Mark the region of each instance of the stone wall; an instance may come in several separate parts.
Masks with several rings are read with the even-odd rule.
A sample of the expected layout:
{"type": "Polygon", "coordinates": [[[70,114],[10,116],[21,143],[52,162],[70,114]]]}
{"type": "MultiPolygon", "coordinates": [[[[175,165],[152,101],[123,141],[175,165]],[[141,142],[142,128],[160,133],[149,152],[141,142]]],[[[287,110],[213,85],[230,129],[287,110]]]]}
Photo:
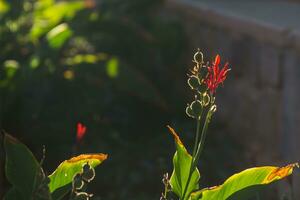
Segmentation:
{"type": "MultiPolygon", "coordinates": [[[[254,165],[283,165],[290,162],[296,162],[300,160],[299,144],[300,144],[300,97],[300,35],[298,31],[292,29],[262,22],[232,14],[228,15],[220,9],[216,10],[208,4],[202,5],[196,1],[186,0],[168,0],[166,9],[181,19],[189,39],[189,52],[190,56],[198,47],[205,53],[207,58],[211,58],[218,53],[224,61],[229,61],[232,70],[224,88],[219,93],[218,102],[223,105],[218,108],[218,119],[228,124],[228,131],[242,142],[246,147],[248,160],[254,165]]],[[[300,199],[300,180],[299,173],[295,173],[292,186],[294,190],[294,199],[300,199]]],[[[291,188],[287,182],[282,191],[286,192],[291,188]]]]}

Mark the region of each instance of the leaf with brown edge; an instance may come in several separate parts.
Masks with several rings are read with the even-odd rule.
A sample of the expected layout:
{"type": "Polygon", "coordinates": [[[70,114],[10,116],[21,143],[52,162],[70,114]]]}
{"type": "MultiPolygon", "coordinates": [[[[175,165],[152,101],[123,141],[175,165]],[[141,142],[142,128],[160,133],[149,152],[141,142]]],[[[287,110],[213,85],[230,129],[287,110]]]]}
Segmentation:
{"type": "Polygon", "coordinates": [[[185,148],[183,144],[178,135],[173,128],[168,125],[167,124],[167,128],[168,128],[170,132],[173,136],[175,140],[176,144],[183,146],[184,150],[185,148]]]}
{"type": "Polygon", "coordinates": [[[72,182],[74,175],[81,172],[82,171],[82,167],[87,163],[94,168],[100,164],[105,160],[107,159],[108,155],[106,154],[99,153],[97,154],[83,154],[72,158],[61,163],[54,172],[50,175],[49,174],[50,181],[49,185],[50,191],[51,193],[57,189],[66,185],[72,182]]]}
{"type": "Polygon", "coordinates": [[[282,167],[267,166],[261,167],[250,168],[243,171],[239,173],[233,175],[226,180],[222,185],[204,189],[191,194],[191,200],[213,200],[211,199],[225,200],[246,199],[250,197],[254,194],[256,194],[257,189],[261,189],[271,183],[275,182],[284,178],[292,174],[295,167],[299,167],[298,163],[290,164],[286,166],[282,167]]]}
{"type": "Polygon", "coordinates": [[[199,189],[198,182],[200,178],[200,174],[197,168],[192,172],[191,178],[188,186],[187,187],[185,198],[183,199],[183,195],[185,188],[186,187],[190,169],[192,162],[192,157],[188,152],[177,134],[174,129],[169,126],[167,126],[169,129],[174,138],[176,146],[176,151],[173,158],[173,165],[174,167],[173,172],[170,179],[170,183],[172,191],[182,200],[187,199],[188,199],[189,194],[193,191],[199,189]]]}

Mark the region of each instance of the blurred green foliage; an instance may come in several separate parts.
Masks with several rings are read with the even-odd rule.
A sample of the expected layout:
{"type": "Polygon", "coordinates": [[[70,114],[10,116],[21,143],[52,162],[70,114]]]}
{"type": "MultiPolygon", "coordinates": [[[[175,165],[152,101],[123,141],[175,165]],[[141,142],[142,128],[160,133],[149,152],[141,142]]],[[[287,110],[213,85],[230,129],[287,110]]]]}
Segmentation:
{"type": "MultiPolygon", "coordinates": [[[[193,129],[184,114],[184,108],[187,101],[185,74],[188,67],[183,61],[185,45],[184,34],[181,24],[162,10],[163,0],[92,0],[70,1],[40,0],[0,0],[0,127],[19,138],[28,145],[38,157],[42,157],[42,144],[46,145],[47,152],[44,166],[46,173],[54,170],[58,163],[76,153],[106,152],[111,155],[104,168],[98,172],[94,192],[105,199],[158,199],[162,188],[161,179],[163,173],[171,169],[170,158],[173,152],[172,139],[167,133],[165,125],[176,124],[188,133],[193,129]],[[83,142],[79,148],[74,148],[76,125],[79,121],[87,124],[88,130],[83,142]]],[[[227,136],[215,141],[220,147],[219,153],[232,152],[234,148],[227,136]]],[[[209,156],[208,162],[224,162],[216,158],[209,156]]],[[[189,142],[192,135],[181,136],[189,142]]],[[[212,147],[213,152],[219,151],[212,147]]]]}

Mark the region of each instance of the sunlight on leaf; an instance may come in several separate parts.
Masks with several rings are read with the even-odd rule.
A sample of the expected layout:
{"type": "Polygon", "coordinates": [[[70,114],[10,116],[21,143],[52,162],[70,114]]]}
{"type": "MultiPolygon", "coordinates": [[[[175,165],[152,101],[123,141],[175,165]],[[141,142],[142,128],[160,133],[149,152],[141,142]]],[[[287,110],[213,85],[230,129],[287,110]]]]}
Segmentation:
{"type": "Polygon", "coordinates": [[[15,60],[6,60],[4,63],[5,71],[6,69],[6,74],[7,78],[12,78],[15,74],[19,68],[19,63],[15,60]]]}
{"type": "MultiPolygon", "coordinates": [[[[174,168],[172,175],[170,179],[170,184],[173,192],[177,195],[182,199],[185,187],[186,187],[189,174],[190,168],[192,161],[192,157],[187,151],[176,132],[169,125],[168,127],[175,140],[177,150],[173,158],[173,162],[174,168]]],[[[189,194],[193,191],[199,189],[199,187],[198,182],[200,178],[200,174],[197,168],[192,172],[192,175],[188,186],[186,192],[186,194],[184,199],[188,199],[189,194]]]]}
{"type": "Polygon", "coordinates": [[[50,175],[49,174],[50,181],[49,185],[50,191],[51,193],[57,189],[68,184],[72,182],[74,175],[81,172],[82,171],[82,167],[87,163],[94,168],[100,164],[105,160],[107,159],[107,154],[103,154],[99,153],[100,154],[83,154],[72,158],[61,163],[54,172],[50,175]]]}
{"type": "Polygon", "coordinates": [[[65,64],[71,66],[85,63],[92,64],[96,64],[97,62],[106,60],[108,57],[108,55],[104,53],[99,53],[97,54],[78,54],[72,57],[66,58],[64,61],[65,64]]]}
{"type": "Polygon", "coordinates": [[[35,69],[39,66],[40,62],[40,58],[37,56],[32,56],[31,60],[30,61],[30,67],[31,69],[35,69]]]}
{"type": "Polygon", "coordinates": [[[114,78],[118,76],[119,70],[119,62],[117,58],[113,58],[111,59],[107,62],[106,69],[107,74],[110,78],[114,78]]]}
{"type": "Polygon", "coordinates": [[[46,37],[50,47],[55,48],[59,48],[65,43],[67,39],[69,39],[72,35],[73,34],[69,27],[66,23],[63,23],[53,28],[52,30],[47,33],[46,37]]]}
{"type": "Polygon", "coordinates": [[[291,164],[284,167],[276,167],[272,166],[258,167],[247,169],[239,173],[235,174],[226,180],[222,185],[204,189],[191,194],[191,200],[207,200],[216,199],[220,200],[233,199],[248,199],[251,195],[256,194],[254,191],[257,189],[261,189],[261,187],[253,187],[256,186],[264,186],[271,183],[284,178],[292,174],[294,168],[299,166],[296,164],[291,164]]]}
{"type": "Polygon", "coordinates": [[[73,18],[78,11],[84,9],[85,5],[83,1],[71,1],[73,2],[64,1],[58,2],[54,4],[48,1],[43,4],[40,4],[40,6],[37,6],[37,9],[34,14],[34,22],[30,32],[30,36],[33,41],[37,40],[38,38],[46,33],[56,26],[63,20],[69,20],[73,18]]]}

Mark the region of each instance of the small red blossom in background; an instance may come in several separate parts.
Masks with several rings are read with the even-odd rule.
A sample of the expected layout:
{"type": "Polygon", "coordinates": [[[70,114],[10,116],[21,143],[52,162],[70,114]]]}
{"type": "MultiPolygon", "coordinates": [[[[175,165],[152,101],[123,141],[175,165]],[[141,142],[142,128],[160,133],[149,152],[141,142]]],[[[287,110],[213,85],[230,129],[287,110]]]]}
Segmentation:
{"type": "Polygon", "coordinates": [[[207,86],[211,93],[215,93],[217,88],[218,88],[219,84],[223,83],[226,78],[228,70],[230,72],[229,63],[226,63],[222,69],[221,70],[219,66],[220,64],[220,57],[218,54],[215,58],[215,60],[212,66],[208,66],[207,68],[208,70],[208,74],[204,82],[207,86]]]}
{"type": "Polygon", "coordinates": [[[86,133],[86,128],[87,130],[86,126],[79,122],[78,124],[77,122],[77,133],[76,138],[77,142],[80,142],[86,133]]]}

